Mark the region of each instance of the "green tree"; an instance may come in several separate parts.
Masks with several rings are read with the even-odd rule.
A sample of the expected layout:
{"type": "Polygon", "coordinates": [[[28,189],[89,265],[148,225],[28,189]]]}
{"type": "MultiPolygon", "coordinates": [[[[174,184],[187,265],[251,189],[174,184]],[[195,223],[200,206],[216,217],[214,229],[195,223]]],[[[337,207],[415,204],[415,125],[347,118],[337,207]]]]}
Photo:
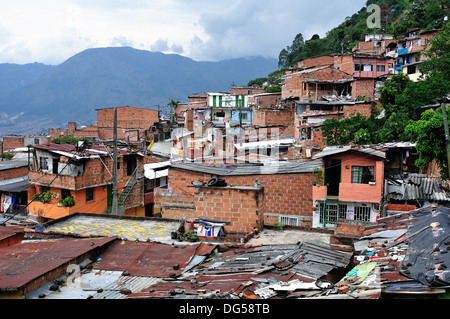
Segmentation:
{"type": "Polygon", "coordinates": [[[177,108],[180,103],[181,102],[177,99],[173,99],[172,97],[167,105],[170,107],[170,117],[172,125],[175,125],[175,122],[176,118],[175,113],[177,108]]]}
{"type": "Polygon", "coordinates": [[[391,78],[386,81],[384,86],[380,88],[380,98],[379,100],[383,107],[385,111],[385,117],[390,117],[391,114],[397,110],[397,105],[396,100],[398,96],[402,95],[408,84],[412,82],[406,74],[401,72],[401,73],[395,75],[391,78]]]}
{"type": "Polygon", "coordinates": [[[85,138],[87,137],[78,138],[71,135],[67,135],[62,137],[56,138],[51,140],[52,143],[63,144],[71,144],[76,145],[79,141],[88,140],[94,140],[91,138],[85,138]]]}
{"type": "Polygon", "coordinates": [[[257,78],[248,82],[247,86],[255,86],[262,87],[264,83],[268,81],[268,78],[266,77],[260,77],[262,78],[257,78]]]}
{"type": "MultiPolygon", "coordinates": [[[[423,62],[421,69],[423,73],[423,79],[417,83],[414,91],[409,94],[411,100],[415,97],[422,100],[420,102],[428,104],[432,104],[450,93],[450,57],[449,48],[450,29],[447,24],[444,29],[430,41],[430,46],[427,54],[429,59],[423,62]]],[[[448,168],[449,163],[447,162],[445,132],[444,134],[442,109],[438,108],[436,111],[428,110],[421,114],[420,120],[410,122],[405,129],[406,133],[412,136],[412,141],[416,142],[416,147],[419,157],[415,162],[418,167],[424,169],[434,158],[439,166],[441,175],[443,179],[449,179],[448,168]]],[[[446,107],[447,115],[450,108],[446,107]]]]}
{"type": "Polygon", "coordinates": [[[281,87],[279,86],[270,86],[264,91],[267,93],[272,93],[281,92],[281,87]]]}
{"type": "MultiPolygon", "coordinates": [[[[415,163],[420,169],[426,169],[428,163],[432,162],[434,158],[440,170],[442,179],[449,180],[448,170],[448,166],[446,148],[446,142],[444,136],[444,132],[443,115],[440,107],[436,111],[428,110],[423,113],[420,120],[410,124],[406,128],[406,133],[412,137],[412,141],[416,143],[416,147],[419,157],[415,163]]],[[[450,109],[448,106],[446,109],[448,115],[450,109]]]]}

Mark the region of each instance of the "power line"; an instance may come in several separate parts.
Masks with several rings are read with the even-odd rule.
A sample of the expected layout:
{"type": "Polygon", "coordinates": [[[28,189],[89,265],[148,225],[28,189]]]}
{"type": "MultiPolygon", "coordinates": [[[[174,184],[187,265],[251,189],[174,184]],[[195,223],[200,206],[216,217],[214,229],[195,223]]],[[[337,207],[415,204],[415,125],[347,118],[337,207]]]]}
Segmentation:
{"type": "MultiPolygon", "coordinates": [[[[31,203],[35,201],[36,198],[33,198],[27,205],[21,208],[21,209],[10,216],[0,224],[0,225],[5,226],[7,222],[20,213],[25,209],[28,208],[31,203]]],[[[63,169],[59,171],[53,179],[47,186],[48,187],[61,175],[59,174],[65,170],[65,169],[71,162],[75,157],[73,156],[74,157],[70,157],[63,169]]],[[[75,150],[71,152],[68,153],[71,155],[75,155],[75,154],[78,150],[77,151],[77,147],[75,147],[75,150]]],[[[42,197],[43,193],[42,191],[38,196],[39,200],[42,197]]],[[[83,147],[86,141],[83,141],[82,147],[83,147]]]]}

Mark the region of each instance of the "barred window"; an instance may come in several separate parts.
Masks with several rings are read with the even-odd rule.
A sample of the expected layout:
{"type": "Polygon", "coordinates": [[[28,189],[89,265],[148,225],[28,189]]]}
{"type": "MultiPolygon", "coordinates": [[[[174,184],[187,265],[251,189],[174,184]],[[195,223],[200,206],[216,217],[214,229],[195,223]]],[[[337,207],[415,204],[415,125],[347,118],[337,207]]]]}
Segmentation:
{"type": "Polygon", "coordinates": [[[374,180],[374,167],[372,166],[352,166],[352,172],[351,181],[352,183],[367,184],[371,181],[374,180]]]}
{"type": "Polygon", "coordinates": [[[40,166],[41,170],[48,170],[48,158],[44,157],[40,157],[40,166]]]}
{"type": "Polygon", "coordinates": [[[339,207],[339,211],[338,216],[339,220],[342,220],[347,219],[347,205],[345,204],[340,204],[339,207]]]}
{"type": "Polygon", "coordinates": [[[279,222],[283,224],[284,225],[294,226],[298,226],[298,219],[297,217],[281,216],[279,218],[279,222]]]}
{"type": "Polygon", "coordinates": [[[355,215],[354,219],[360,221],[370,221],[370,207],[360,206],[356,206],[355,209],[355,215]]]}

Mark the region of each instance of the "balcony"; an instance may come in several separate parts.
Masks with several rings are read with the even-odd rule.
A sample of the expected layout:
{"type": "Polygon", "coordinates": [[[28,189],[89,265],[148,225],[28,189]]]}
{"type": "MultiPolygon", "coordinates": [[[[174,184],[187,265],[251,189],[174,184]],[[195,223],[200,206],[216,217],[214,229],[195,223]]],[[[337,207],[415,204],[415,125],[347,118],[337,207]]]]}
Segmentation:
{"type": "Polygon", "coordinates": [[[28,207],[29,214],[45,218],[52,219],[56,219],[64,217],[77,212],[77,207],[66,207],[58,206],[52,203],[45,203],[34,201],[28,207]]]}
{"type": "Polygon", "coordinates": [[[104,185],[108,184],[111,181],[105,181],[102,175],[97,178],[88,177],[82,176],[78,176],[60,175],[56,177],[56,174],[49,174],[44,172],[30,171],[28,175],[29,182],[32,184],[45,185],[51,184],[53,186],[51,187],[67,189],[76,190],[88,187],[104,185]]]}
{"type": "MultiPolygon", "coordinates": [[[[382,196],[382,187],[381,183],[360,184],[346,183],[339,183],[339,192],[338,196],[332,196],[332,199],[336,199],[340,201],[351,202],[365,202],[380,203],[382,196]]],[[[313,190],[312,197],[313,200],[322,201],[325,199],[330,199],[330,197],[327,193],[327,190],[325,186],[313,186],[313,190]]]]}

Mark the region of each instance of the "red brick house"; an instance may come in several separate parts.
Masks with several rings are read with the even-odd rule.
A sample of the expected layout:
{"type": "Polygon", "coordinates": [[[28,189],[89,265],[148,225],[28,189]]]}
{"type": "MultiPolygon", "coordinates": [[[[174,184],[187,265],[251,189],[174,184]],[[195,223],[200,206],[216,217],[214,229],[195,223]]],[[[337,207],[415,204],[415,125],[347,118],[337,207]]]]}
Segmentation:
{"type": "Polygon", "coordinates": [[[331,101],[319,101],[313,100],[311,101],[304,100],[296,102],[295,127],[295,136],[299,141],[301,149],[302,158],[309,158],[322,150],[325,146],[321,130],[321,126],[325,120],[334,118],[339,119],[347,118],[359,113],[364,116],[369,117],[371,113],[372,104],[362,101],[345,100],[331,101]]]}
{"type": "MultiPolygon", "coordinates": [[[[31,168],[28,176],[30,185],[28,195],[28,200],[33,201],[29,206],[29,217],[43,221],[55,219],[69,215],[76,212],[103,213],[110,212],[112,201],[112,178],[113,168],[112,149],[103,144],[94,144],[82,148],[69,144],[42,144],[44,145],[33,145],[34,151],[31,168]]],[[[143,182],[143,155],[136,151],[118,148],[117,176],[119,196],[119,206],[124,210],[123,214],[129,216],[145,216],[143,182]]]]}
{"type": "Polygon", "coordinates": [[[231,223],[224,227],[227,231],[242,232],[249,232],[255,227],[260,227],[264,224],[272,224],[276,221],[286,225],[310,227],[312,223],[312,191],[311,184],[314,178],[313,170],[321,167],[321,162],[296,163],[279,161],[274,161],[267,165],[260,164],[210,165],[198,163],[173,163],[169,171],[169,183],[166,189],[156,189],[155,206],[162,207],[162,218],[181,219],[205,218],[231,223]],[[194,187],[192,182],[202,182],[206,184],[211,178],[219,177],[225,180],[227,187],[222,188],[194,187]]]}
{"type": "Polygon", "coordinates": [[[317,178],[316,183],[312,186],[314,206],[313,221],[313,227],[334,227],[338,221],[343,220],[358,223],[366,223],[375,222],[380,215],[380,205],[383,198],[385,153],[369,148],[344,146],[328,147],[322,152],[314,156],[313,159],[322,159],[322,173],[317,178]]]}
{"type": "MultiPolygon", "coordinates": [[[[158,110],[149,109],[129,106],[124,106],[120,107],[117,107],[117,130],[118,138],[127,141],[137,142],[146,137],[146,131],[151,130],[152,126],[156,125],[159,121],[159,114],[158,110]]],[[[99,137],[101,140],[112,139],[113,135],[114,121],[114,107],[111,108],[97,109],[97,120],[95,125],[98,129],[99,133],[99,137]]]]}
{"type": "Polygon", "coordinates": [[[322,96],[329,96],[334,95],[338,96],[351,94],[351,82],[353,82],[353,78],[351,73],[347,73],[334,67],[328,65],[319,67],[295,71],[291,73],[287,72],[284,78],[284,82],[282,86],[282,98],[297,98],[301,100],[305,99],[322,100],[322,96]]]}

